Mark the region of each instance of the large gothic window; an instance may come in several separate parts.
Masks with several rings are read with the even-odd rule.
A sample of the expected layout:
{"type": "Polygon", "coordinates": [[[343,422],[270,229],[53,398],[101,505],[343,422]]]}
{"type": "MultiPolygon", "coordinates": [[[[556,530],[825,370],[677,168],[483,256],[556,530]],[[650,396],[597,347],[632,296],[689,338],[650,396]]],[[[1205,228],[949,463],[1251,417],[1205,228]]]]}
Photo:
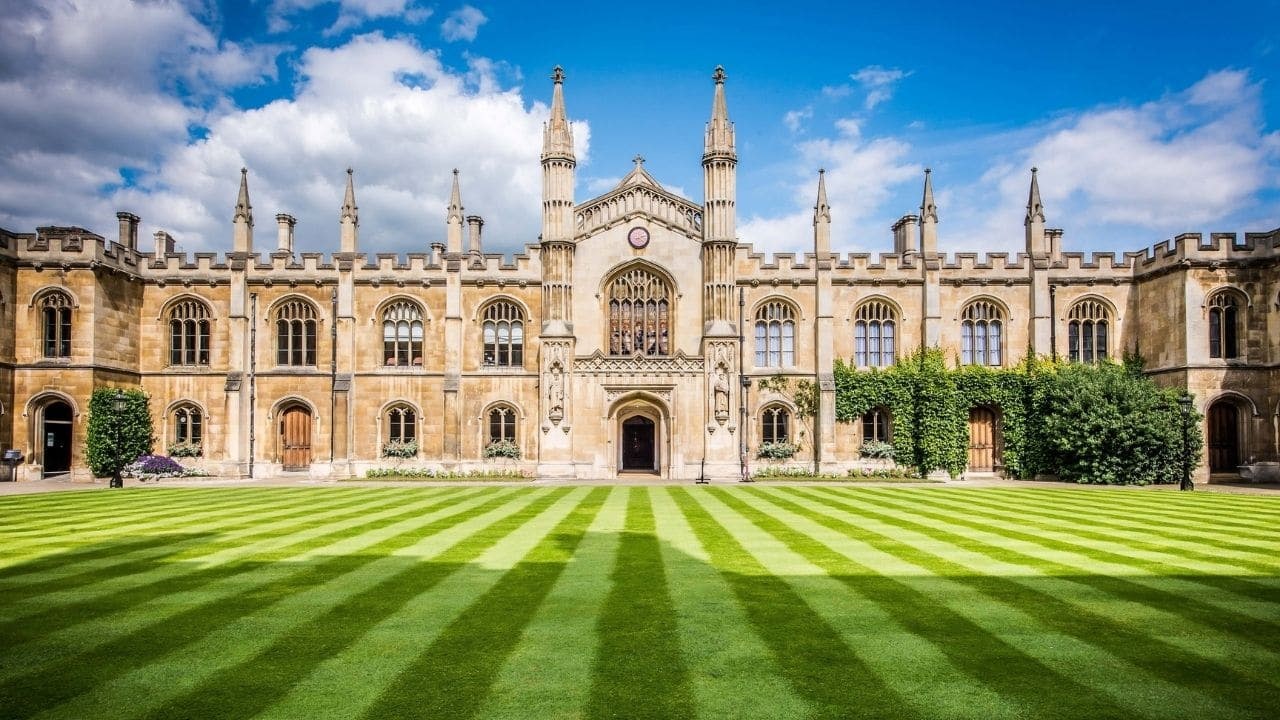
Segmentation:
{"type": "Polygon", "coordinates": [[[69,358],[71,354],[71,320],[72,302],[69,296],[61,292],[49,292],[41,301],[43,340],[43,356],[47,358],[69,358]]]}
{"type": "Polygon", "coordinates": [[[789,367],[794,365],[795,323],[795,312],[789,304],[779,301],[771,301],[761,306],[757,313],[755,327],[755,367],[789,367]]]}
{"type": "Polygon", "coordinates": [[[629,355],[636,353],[647,355],[670,355],[670,338],[671,290],[662,278],[642,268],[636,268],[623,273],[613,280],[608,289],[609,353],[613,355],[629,355]]]}
{"type": "Polygon", "coordinates": [[[896,316],[893,310],[887,303],[879,301],[869,301],[860,306],[855,314],[855,366],[860,368],[871,367],[886,367],[894,364],[896,347],[896,316]]]}
{"type": "Polygon", "coordinates": [[[1074,362],[1096,363],[1108,358],[1110,314],[1108,308],[1101,302],[1094,300],[1082,300],[1074,305],[1069,314],[1068,331],[1069,361],[1074,362]]]}
{"type": "Polygon", "coordinates": [[[384,364],[388,366],[422,366],[423,350],[423,319],[421,311],[416,304],[402,300],[392,304],[383,312],[384,364]]]}
{"type": "Polygon", "coordinates": [[[998,366],[1002,365],[1002,350],[1004,315],[1002,310],[992,302],[984,300],[978,300],[965,307],[962,315],[961,338],[962,342],[961,359],[963,365],[979,365],[998,366]]]}
{"type": "Polygon", "coordinates": [[[488,366],[509,367],[523,367],[523,343],[524,337],[523,314],[521,308],[513,302],[499,301],[486,306],[483,316],[483,364],[488,366]]]}
{"type": "Polygon", "coordinates": [[[1230,291],[1219,291],[1210,298],[1209,305],[1209,345],[1210,357],[1215,358],[1232,359],[1238,357],[1238,339],[1239,301],[1235,293],[1230,291]]]}
{"type": "Polygon", "coordinates": [[[169,365],[208,365],[210,361],[209,345],[210,341],[210,328],[209,311],[205,304],[197,300],[183,300],[172,307],[169,315],[170,345],[169,365]]]}
{"type": "Polygon", "coordinates": [[[277,344],[278,354],[277,361],[278,365],[303,366],[315,366],[317,362],[316,338],[317,332],[317,318],[314,306],[304,300],[292,300],[281,305],[276,315],[277,329],[277,344]]]}

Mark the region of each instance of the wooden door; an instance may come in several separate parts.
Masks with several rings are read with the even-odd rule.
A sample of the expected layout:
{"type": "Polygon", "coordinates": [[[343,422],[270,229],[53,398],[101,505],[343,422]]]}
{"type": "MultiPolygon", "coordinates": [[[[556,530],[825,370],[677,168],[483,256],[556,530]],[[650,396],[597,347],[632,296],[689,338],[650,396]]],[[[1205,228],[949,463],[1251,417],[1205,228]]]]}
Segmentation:
{"type": "Polygon", "coordinates": [[[996,421],[995,414],[990,408],[971,408],[969,416],[969,431],[970,439],[968,465],[968,470],[976,472],[993,472],[995,468],[996,446],[996,421]]]}
{"type": "Polygon", "coordinates": [[[303,407],[295,406],[284,411],[280,420],[280,441],[283,470],[306,470],[311,462],[312,417],[309,411],[303,407]]]}
{"type": "Polygon", "coordinates": [[[642,471],[651,472],[656,470],[655,439],[656,424],[651,420],[640,415],[625,420],[622,425],[622,471],[642,471]]]}
{"type": "Polygon", "coordinates": [[[1239,464],[1238,441],[1238,411],[1235,405],[1228,402],[1218,402],[1211,407],[1208,414],[1208,444],[1210,472],[1236,472],[1239,464]]]}

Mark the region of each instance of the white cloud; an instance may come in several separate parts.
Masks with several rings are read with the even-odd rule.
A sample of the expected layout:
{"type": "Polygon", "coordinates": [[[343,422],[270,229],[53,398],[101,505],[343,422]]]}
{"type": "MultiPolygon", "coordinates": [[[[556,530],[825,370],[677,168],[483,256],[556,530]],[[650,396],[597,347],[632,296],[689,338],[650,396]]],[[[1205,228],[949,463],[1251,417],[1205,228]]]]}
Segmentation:
{"type": "Polygon", "coordinates": [[[800,109],[788,111],[783,118],[783,123],[791,133],[796,133],[800,131],[805,121],[813,118],[813,110],[810,105],[800,109]]]}
{"type": "Polygon", "coordinates": [[[849,77],[857,82],[867,93],[865,100],[865,109],[870,110],[885,101],[891,98],[896,84],[912,73],[894,68],[885,68],[876,64],[862,68],[849,77]]]}
{"type": "Polygon", "coordinates": [[[338,14],[334,24],[323,32],[327,38],[358,28],[371,20],[393,17],[410,24],[418,24],[430,17],[432,11],[417,4],[416,0],[274,0],[268,13],[268,31],[275,33],[287,31],[292,26],[292,17],[301,12],[327,5],[338,5],[338,14]]]}
{"type": "Polygon", "coordinates": [[[469,5],[465,5],[450,13],[441,26],[441,35],[448,42],[465,41],[470,42],[476,39],[479,27],[487,22],[487,17],[478,9],[469,5]]]}

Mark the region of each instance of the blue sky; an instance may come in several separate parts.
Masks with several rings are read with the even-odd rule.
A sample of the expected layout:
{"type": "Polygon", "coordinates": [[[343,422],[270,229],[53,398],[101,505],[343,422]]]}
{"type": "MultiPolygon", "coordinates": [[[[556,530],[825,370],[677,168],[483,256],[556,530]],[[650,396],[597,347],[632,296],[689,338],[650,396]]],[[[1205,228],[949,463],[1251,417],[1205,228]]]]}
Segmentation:
{"type": "Polygon", "coordinates": [[[227,250],[239,166],[249,166],[259,250],[272,250],[276,212],[297,215],[300,250],[334,251],[345,167],[355,167],[363,251],[418,252],[442,237],[451,168],[460,168],[467,211],[486,217],[486,249],[511,251],[537,239],[540,191],[537,159],[553,64],[565,66],[567,103],[579,147],[578,200],[602,193],[627,172],[636,153],[668,188],[700,201],[702,130],[711,106],[711,69],[722,63],[739,145],[739,235],[762,250],[803,251],[809,247],[816,170],[827,167],[835,245],[842,251],[887,251],[892,221],[918,207],[923,168],[933,168],[941,221],[940,243],[946,251],[1018,251],[1029,168],[1039,166],[1049,226],[1064,228],[1067,250],[1137,250],[1180,232],[1265,231],[1280,225],[1280,1],[1202,3],[713,3],[432,3],[419,0],[242,0],[221,3],[15,0],[0,25],[0,226],[22,232],[41,224],[79,224],[109,235],[117,209],[141,214],[145,233],[165,228],[185,250],[227,250]]]}

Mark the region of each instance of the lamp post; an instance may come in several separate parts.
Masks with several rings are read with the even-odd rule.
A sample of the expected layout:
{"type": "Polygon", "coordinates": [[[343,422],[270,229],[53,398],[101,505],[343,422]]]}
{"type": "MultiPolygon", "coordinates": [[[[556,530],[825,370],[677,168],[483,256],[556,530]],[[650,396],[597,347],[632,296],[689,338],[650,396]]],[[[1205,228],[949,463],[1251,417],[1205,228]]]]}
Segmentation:
{"type": "Polygon", "coordinates": [[[1182,476],[1180,480],[1180,491],[1192,491],[1194,487],[1191,477],[1191,464],[1189,430],[1191,420],[1193,399],[1189,394],[1185,392],[1178,400],[1182,417],[1182,476]]]}
{"type": "Polygon", "coordinates": [[[113,400],[112,405],[114,412],[112,424],[114,452],[112,477],[110,483],[110,488],[123,488],[123,482],[120,465],[122,437],[121,426],[123,413],[126,407],[126,401],[123,391],[117,388],[113,400]]]}

